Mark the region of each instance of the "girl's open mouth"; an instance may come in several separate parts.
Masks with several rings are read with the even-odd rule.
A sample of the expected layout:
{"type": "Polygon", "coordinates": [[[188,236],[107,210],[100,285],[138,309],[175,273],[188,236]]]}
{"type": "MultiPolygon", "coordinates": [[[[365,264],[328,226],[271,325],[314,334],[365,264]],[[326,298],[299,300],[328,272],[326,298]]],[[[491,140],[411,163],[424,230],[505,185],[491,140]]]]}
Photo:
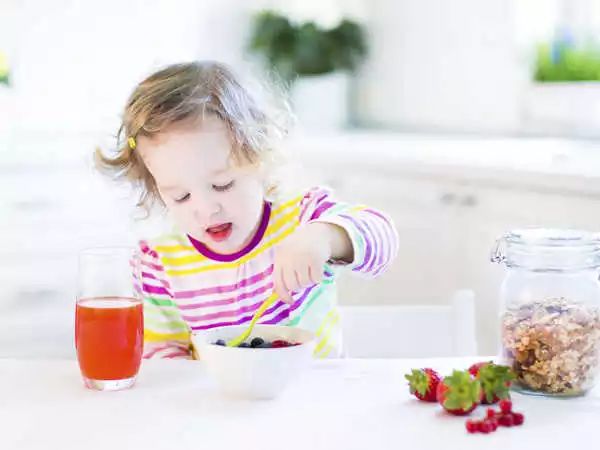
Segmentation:
{"type": "Polygon", "coordinates": [[[231,234],[232,230],[232,223],[226,223],[214,226],[213,226],[206,229],[207,234],[211,237],[211,239],[217,242],[221,242],[229,238],[231,234]]]}

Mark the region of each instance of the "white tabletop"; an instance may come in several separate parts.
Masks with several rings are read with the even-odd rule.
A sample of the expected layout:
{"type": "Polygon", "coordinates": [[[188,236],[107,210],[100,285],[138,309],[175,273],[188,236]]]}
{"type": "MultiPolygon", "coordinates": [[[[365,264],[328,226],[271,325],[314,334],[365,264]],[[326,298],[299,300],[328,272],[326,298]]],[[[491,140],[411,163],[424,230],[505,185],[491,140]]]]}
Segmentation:
{"type": "MultiPolygon", "coordinates": [[[[473,449],[521,449],[528,448],[560,449],[575,448],[578,442],[587,448],[597,445],[600,420],[600,388],[585,397],[566,400],[514,395],[515,409],[526,414],[526,424],[510,429],[502,428],[490,435],[468,435],[464,426],[465,419],[444,414],[438,405],[419,402],[409,395],[403,374],[413,367],[431,366],[446,372],[453,368],[467,368],[474,358],[426,360],[342,360],[319,362],[297,379],[280,398],[270,401],[253,402],[228,400],[218,394],[205,374],[202,364],[194,361],[145,361],[136,386],[132,390],[117,392],[93,392],[82,387],[76,362],[68,360],[44,361],[0,360],[0,449],[20,450],[81,449],[85,450],[181,449],[185,447],[199,449],[357,449],[364,450],[448,448],[473,449]]],[[[478,408],[473,416],[483,416],[485,408],[478,408]]]]}

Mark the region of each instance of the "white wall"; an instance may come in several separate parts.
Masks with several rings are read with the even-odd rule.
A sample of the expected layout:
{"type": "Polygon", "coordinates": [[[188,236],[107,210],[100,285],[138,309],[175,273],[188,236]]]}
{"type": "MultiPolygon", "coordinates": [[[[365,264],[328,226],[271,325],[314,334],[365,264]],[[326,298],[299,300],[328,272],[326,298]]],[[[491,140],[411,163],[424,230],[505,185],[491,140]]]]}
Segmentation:
{"type": "MultiPolygon", "coordinates": [[[[408,129],[506,133],[523,132],[529,76],[527,58],[531,56],[529,44],[533,38],[547,37],[567,0],[316,0],[292,2],[282,0],[212,0],[92,1],[58,0],[51,2],[37,1],[0,0],[0,46],[12,59],[14,84],[10,100],[0,92],[0,101],[15,105],[9,115],[14,129],[111,133],[117,125],[119,111],[132,87],[142,77],[165,63],[194,58],[215,58],[243,67],[250,12],[267,7],[279,9],[295,20],[315,20],[325,26],[333,24],[343,16],[366,22],[370,40],[370,55],[356,82],[353,94],[357,120],[363,123],[408,129]]],[[[573,12],[571,22],[581,24],[573,12]]],[[[578,5],[592,0],[577,0],[578,5]]]]}
{"type": "Polygon", "coordinates": [[[242,3],[234,0],[212,0],[208,1],[180,0],[176,2],[164,0],[122,2],[117,0],[85,2],[70,0],[20,2],[15,0],[4,6],[0,18],[0,30],[11,25],[13,41],[8,52],[12,59],[14,86],[13,94],[17,100],[14,127],[18,130],[36,130],[80,132],[112,131],[117,124],[118,114],[134,84],[147,74],[162,65],[181,60],[213,58],[236,64],[241,59],[245,28],[245,8],[242,3]]]}
{"type": "Polygon", "coordinates": [[[403,0],[399,1],[369,0],[368,21],[371,40],[371,52],[369,60],[361,72],[358,90],[359,118],[369,123],[394,127],[444,129],[481,132],[513,132],[518,128],[519,112],[519,93],[525,74],[520,72],[515,45],[514,9],[512,0],[403,0]]]}

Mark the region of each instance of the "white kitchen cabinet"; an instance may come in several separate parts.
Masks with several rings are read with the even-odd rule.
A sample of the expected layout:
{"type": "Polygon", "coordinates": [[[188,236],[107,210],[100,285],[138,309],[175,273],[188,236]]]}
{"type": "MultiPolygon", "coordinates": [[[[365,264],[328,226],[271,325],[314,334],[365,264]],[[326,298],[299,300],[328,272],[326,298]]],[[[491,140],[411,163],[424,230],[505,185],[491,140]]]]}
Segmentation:
{"type": "Polygon", "coordinates": [[[77,286],[77,254],[83,248],[101,245],[132,245],[141,236],[149,236],[157,225],[156,221],[136,222],[132,220],[132,198],[128,190],[116,189],[85,165],[42,165],[34,163],[26,165],[0,164],[0,283],[3,288],[0,304],[0,357],[73,357],[72,343],[74,310],[77,286]]]}

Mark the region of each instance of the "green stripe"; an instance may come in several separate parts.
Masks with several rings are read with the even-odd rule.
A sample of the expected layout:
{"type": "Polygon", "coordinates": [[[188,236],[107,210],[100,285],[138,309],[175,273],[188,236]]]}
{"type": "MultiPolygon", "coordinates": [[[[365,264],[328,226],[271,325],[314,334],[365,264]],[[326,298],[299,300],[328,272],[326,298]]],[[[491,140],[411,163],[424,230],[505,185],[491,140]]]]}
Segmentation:
{"type": "Polygon", "coordinates": [[[293,326],[297,325],[307,312],[316,299],[319,297],[327,285],[333,284],[333,279],[328,279],[323,281],[316,291],[313,292],[308,300],[305,305],[301,313],[288,323],[288,326],[293,326]]]}
{"type": "Polygon", "coordinates": [[[162,299],[151,297],[145,297],[144,300],[146,303],[157,306],[171,306],[176,307],[176,304],[170,299],[162,299]]]}
{"type": "Polygon", "coordinates": [[[171,332],[188,331],[188,328],[186,324],[182,322],[161,322],[157,320],[150,318],[145,317],[144,322],[145,328],[148,328],[156,332],[165,332],[163,331],[171,332]]]}

